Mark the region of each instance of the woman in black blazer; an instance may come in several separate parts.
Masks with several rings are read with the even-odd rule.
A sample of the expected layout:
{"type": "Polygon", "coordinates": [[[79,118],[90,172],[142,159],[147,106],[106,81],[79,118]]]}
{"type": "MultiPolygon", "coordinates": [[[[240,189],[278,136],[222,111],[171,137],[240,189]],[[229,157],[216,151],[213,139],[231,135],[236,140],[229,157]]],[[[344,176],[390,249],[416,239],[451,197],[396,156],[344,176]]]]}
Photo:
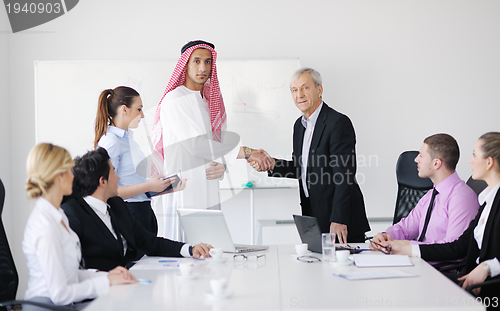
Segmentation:
{"type": "MultiPolygon", "coordinates": [[[[470,285],[481,283],[487,279],[500,278],[500,191],[498,191],[500,187],[500,132],[491,132],[483,135],[479,138],[474,147],[473,155],[470,161],[473,170],[472,179],[487,181],[488,186],[478,197],[481,207],[477,215],[468,228],[458,239],[451,243],[424,245],[418,245],[416,249],[399,241],[392,241],[392,243],[384,243],[391,246],[394,254],[406,254],[410,256],[420,256],[427,261],[439,261],[466,258],[466,274],[460,277],[457,281],[463,281],[462,287],[465,288],[470,285]]],[[[495,299],[497,304],[500,304],[500,284],[496,286],[490,286],[483,289],[477,288],[473,290],[474,294],[495,299]]]]}

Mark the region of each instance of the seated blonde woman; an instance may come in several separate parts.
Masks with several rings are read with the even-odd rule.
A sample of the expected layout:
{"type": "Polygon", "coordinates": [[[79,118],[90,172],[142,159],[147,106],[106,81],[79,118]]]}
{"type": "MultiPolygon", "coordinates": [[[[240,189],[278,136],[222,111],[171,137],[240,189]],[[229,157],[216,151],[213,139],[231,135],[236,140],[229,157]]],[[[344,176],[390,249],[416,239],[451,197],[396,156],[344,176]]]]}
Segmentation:
{"type": "MultiPolygon", "coordinates": [[[[98,272],[80,269],[83,265],[79,238],[70,228],[67,217],[59,207],[64,196],[72,193],[73,174],[71,169],[75,165],[68,151],[63,148],[45,143],[37,145],[30,151],[27,162],[27,170],[29,178],[26,187],[28,197],[36,199],[34,207],[26,225],[23,243],[23,249],[29,270],[29,277],[28,288],[25,295],[25,299],[56,305],[72,305],[76,309],[81,310],[87,305],[81,301],[95,298],[106,292],[111,285],[136,283],[137,281],[129,271],[123,267],[118,267],[108,272],[98,272]]],[[[25,306],[22,310],[46,310],[33,306],[25,306]]]]}

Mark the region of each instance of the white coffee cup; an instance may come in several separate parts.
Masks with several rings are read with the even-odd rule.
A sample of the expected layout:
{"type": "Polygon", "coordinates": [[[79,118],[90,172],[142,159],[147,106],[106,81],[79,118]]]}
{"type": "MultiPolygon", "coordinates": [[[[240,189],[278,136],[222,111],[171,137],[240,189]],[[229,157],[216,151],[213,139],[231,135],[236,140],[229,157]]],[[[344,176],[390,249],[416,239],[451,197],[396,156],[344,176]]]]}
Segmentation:
{"type": "Polygon", "coordinates": [[[337,250],[336,252],[336,256],[337,262],[342,263],[344,263],[348,261],[349,260],[350,252],[349,250],[337,250]]]}
{"type": "Polygon", "coordinates": [[[210,286],[214,295],[219,296],[220,296],[224,295],[227,289],[227,280],[224,278],[220,278],[218,279],[214,279],[210,280],[210,286]]]}
{"type": "Polygon", "coordinates": [[[213,248],[209,250],[209,254],[212,255],[210,256],[216,260],[220,260],[222,257],[223,253],[223,249],[221,248],[213,248]]]}
{"type": "Polygon", "coordinates": [[[193,271],[194,267],[194,264],[190,263],[180,263],[179,266],[180,272],[182,276],[186,277],[190,276],[193,271]]]}
{"type": "Polygon", "coordinates": [[[297,256],[303,256],[307,253],[308,245],[307,243],[302,243],[304,244],[299,244],[295,245],[295,249],[297,254],[297,256]]]}

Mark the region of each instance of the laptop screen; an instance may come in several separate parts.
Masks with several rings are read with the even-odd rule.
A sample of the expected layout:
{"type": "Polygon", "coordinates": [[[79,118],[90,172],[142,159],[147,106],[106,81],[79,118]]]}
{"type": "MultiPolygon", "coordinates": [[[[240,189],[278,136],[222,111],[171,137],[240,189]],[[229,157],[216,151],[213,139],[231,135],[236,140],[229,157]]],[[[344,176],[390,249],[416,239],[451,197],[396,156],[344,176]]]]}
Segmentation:
{"type": "Polygon", "coordinates": [[[235,248],[222,212],[219,210],[184,209],[177,209],[188,243],[194,245],[200,243],[206,243],[218,248],[223,248],[223,251],[228,252],[234,252],[235,248]]]}
{"type": "Polygon", "coordinates": [[[303,243],[308,243],[308,250],[318,253],[322,253],[321,238],[321,231],[318,223],[316,218],[307,216],[293,215],[296,226],[301,239],[303,243]]]}

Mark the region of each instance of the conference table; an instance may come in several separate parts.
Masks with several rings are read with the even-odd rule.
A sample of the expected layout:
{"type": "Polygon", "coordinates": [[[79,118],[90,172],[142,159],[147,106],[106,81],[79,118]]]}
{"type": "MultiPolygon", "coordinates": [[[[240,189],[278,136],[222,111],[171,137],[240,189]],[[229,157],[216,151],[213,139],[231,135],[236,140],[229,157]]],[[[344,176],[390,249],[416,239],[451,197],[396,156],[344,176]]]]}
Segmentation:
{"type": "MultiPolygon", "coordinates": [[[[225,262],[197,261],[194,270],[195,278],[182,278],[177,268],[165,263],[165,270],[157,267],[161,258],[145,257],[139,263],[156,263],[149,265],[137,265],[138,269],[130,269],[137,278],[150,280],[152,284],[141,284],[112,286],[108,293],[94,300],[86,310],[90,311],[159,310],[325,310],[333,309],[344,310],[362,309],[369,310],[485,310],[484,306],[477,302],[475,297],[466,292],[420,258],[410,258],[412,266],[402,267],[392,267],[360,268],[353,265],[347,266],[337,266],[329,263],[317,262],[309,263],[296,260],[294,245],[270,246],[268,250],[249,254],[265,255],[253,261],[235,261],[232,254],[223,254],[225,262]],[[395,270],[411,273],[415,277],[362,280],[348,280],[333,274],[361,271],[376,271],[385,272],[395,270]],[[228,280],[229,297],[216,299],[211,293],[210,279],[224,278],[228,280]]],[[[388,256],[378,252],[367,251],[362,253],[377,253],[381,256],[388,256]]],[[[320,259],[322,254],[312,254],[320,259]]],[[[165,258],[161,262],[169,262],[165,258]]]]}

